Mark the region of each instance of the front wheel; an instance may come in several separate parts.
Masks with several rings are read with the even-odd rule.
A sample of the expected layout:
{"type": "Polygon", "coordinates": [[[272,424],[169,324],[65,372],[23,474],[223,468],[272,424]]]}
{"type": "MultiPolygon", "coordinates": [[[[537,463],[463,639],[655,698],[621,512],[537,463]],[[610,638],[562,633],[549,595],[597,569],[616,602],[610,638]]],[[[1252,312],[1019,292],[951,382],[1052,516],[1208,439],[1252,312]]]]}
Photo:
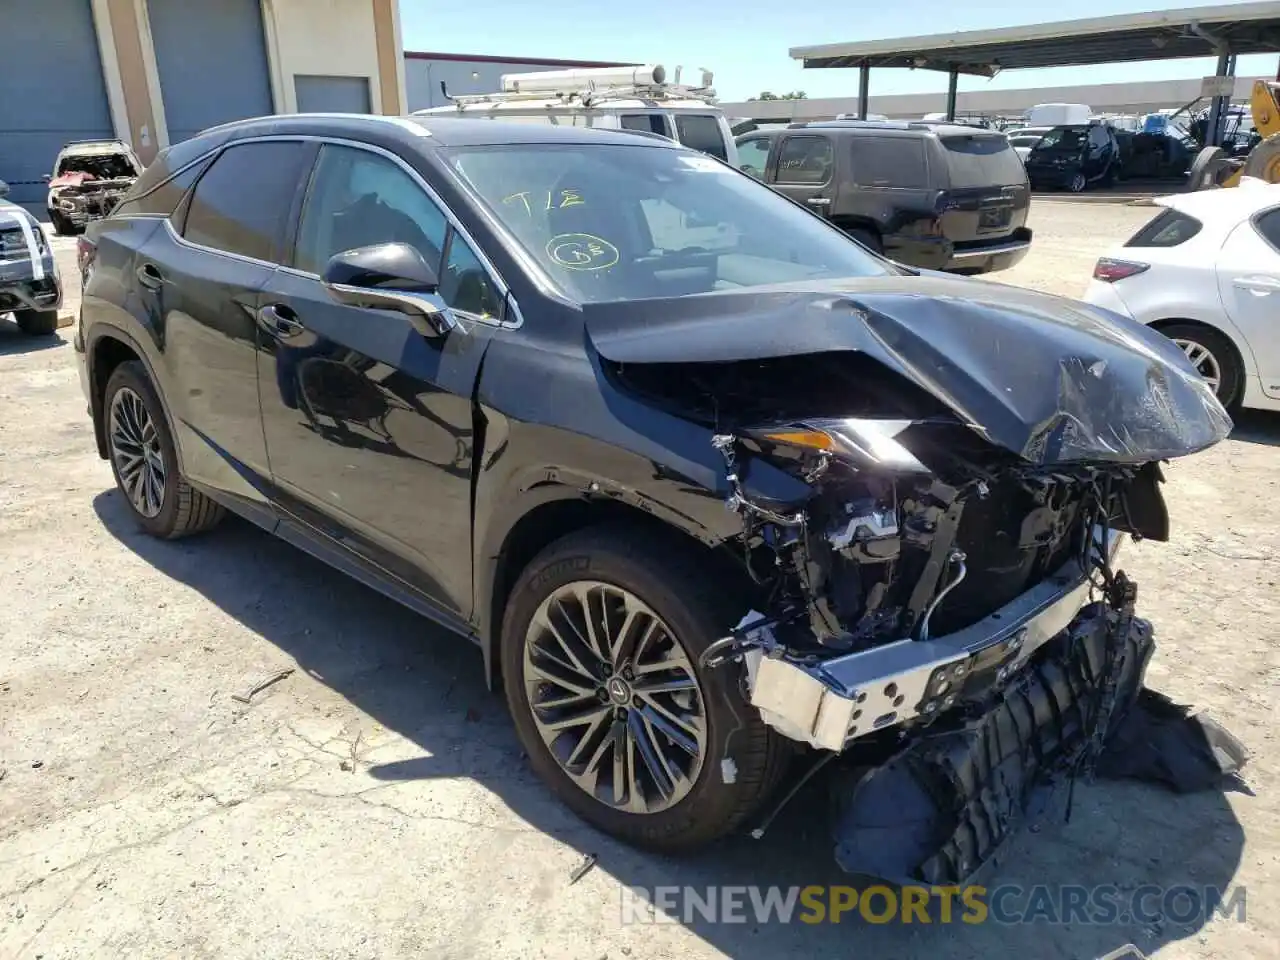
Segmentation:
{"type": "Polygon", "coordinates": [[[1083,172],[1075,172],[1068,182],[1068,190],[1073,193],[1082,193],[1086,188],[1087,184],[1087,180],[1083,172]]]}
{"type": "Polygon", "coordinates": [[[520,739],[535,771],[570,809],[599,829],[640,846],[671,851],[692,849],[730,833],[759,808],[779,779],[789,752],[785,741],[768,729],[742,695],[735,670],[702,668],[697,657],[734,623],[735,612],[724,600],[725,590],[685,546],[636,529],[600,527],[569,535],[540,554],[519,577],[508,604],[501,634],[504,689],[520,739]]]}

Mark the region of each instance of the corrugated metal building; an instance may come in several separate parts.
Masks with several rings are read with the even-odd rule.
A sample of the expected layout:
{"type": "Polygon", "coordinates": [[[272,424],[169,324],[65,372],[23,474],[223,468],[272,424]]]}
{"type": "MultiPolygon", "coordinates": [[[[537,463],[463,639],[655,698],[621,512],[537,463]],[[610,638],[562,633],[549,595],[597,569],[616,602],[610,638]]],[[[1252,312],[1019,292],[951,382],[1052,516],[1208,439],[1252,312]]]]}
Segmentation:
{"type": "Polygon", "coordinates": [[[409,112],[448,104],[441,88],[443,80],[450,95],[491,93],[500,90],[502,74],[566,69],[629,66],[625,63],[579,60],[566,60],[529,57],[508,57],[430,52],[404,52],[405,83],[409,112]]]}
{"type": "Polygon", "coordinates": [[[0,178],[11,184],[10,198],[41,216],[47,191],[43,181],[62,145],[70,140],[116,138],[128,141],[147,163],[159,149],[211,125],[245,117],[305,110],[347,110],[401,114],[405,101],[397,0],[3,0],[0,12],[0,59],[6,75],[0,93],[0,178]]]}

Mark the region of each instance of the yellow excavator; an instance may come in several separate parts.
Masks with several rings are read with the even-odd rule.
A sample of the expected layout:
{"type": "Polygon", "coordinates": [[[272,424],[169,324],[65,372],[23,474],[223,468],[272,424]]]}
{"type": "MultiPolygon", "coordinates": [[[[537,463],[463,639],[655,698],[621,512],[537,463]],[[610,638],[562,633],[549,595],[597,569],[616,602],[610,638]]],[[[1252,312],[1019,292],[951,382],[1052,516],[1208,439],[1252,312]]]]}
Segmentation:
{"type": "Polygon", "coordinates": [[[1195,190],[1238,186],[1243,178],[1253,178],[1269,183],[1280,183],[1280,82],[1259,80],[1254,83],[1251,95],[1250,108],[1255,128],[1261,139],[1244,158],[1231,157],[1220,147],[1204,147],[1191,166],[1188,189],[1195,190]]]}

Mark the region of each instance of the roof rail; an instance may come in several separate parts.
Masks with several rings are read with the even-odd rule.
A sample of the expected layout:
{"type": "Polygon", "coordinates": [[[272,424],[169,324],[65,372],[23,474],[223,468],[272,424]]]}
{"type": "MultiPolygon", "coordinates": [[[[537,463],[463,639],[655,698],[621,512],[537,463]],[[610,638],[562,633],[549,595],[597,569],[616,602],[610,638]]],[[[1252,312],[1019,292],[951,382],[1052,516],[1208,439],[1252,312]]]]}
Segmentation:
{"type": "Polygon", "coordinates": [[[103,137],[99,138],[94,138],[68,141],[63,144],[63,147],[90,144],[107,143],[124,144],[124,141],[118,137],[103,137]]]}

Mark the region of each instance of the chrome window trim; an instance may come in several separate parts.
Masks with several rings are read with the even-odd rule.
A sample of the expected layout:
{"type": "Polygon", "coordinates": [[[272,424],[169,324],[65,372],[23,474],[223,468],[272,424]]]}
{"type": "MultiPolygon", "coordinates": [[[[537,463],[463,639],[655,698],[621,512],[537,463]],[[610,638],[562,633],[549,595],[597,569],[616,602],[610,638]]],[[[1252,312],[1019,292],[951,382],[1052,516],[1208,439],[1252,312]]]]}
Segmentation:
{"type": "MultiPolygon", "coordinates": [[[[276,134],[244,138],[223,144],[184,166],[183,170],[205,159],[210,154],[245,144],[275,142],[315,142],[364,150],[389,160],[401,168],[427,195],[444,216],[447,223],[463,238],[482,265],[514,320],[475,317],[476,322],[500,329],[515,330],[523,326],[523,316],[516,301],[503,277],[463,224],[426,179],[400,156],[380,146],[324,134],[276,134]]],[[[170,218],[165,216],[165,224],[170,235],[179,244],[203,252],[215,254],[255,265],[262,265],[303,278],[319,281],[320,275],[280,263],[265,261],[189,241],[177,233],[170,218]]],[[[468,318],[475,316],[467,313],[468,318]]]]}

